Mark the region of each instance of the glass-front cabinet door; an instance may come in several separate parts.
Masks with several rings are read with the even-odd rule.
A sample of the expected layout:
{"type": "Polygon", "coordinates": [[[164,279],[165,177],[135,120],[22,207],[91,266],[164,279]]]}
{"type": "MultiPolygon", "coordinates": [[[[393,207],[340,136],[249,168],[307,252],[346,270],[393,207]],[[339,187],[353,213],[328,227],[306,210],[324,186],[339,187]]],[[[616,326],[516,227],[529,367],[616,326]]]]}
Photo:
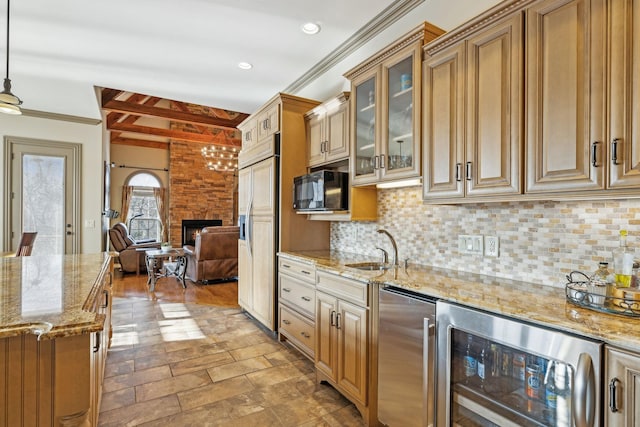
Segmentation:
{"type": "Polygon", "coordinates": [[[377,86],[377,73],[369,77],[365,76],[360,83],[354,81],[355,103],[354,115],[356,124],[355,129],[355,150],[353,158],[354,180],[361,180],[361,182],[371,181],[375,181],[376,177],[376,171],[379,166],[379,159],[376,154],[377,126],[377,113],[376,102],[378,93],[377,86]]]}
{"type": "Polygon", "coordinates": [[[389,177],[413,176],[420,173],[419,163],[420,149],[420,130],[418,113],[419,109],[413,107],[419,103],[418,97],[420,84],[419,61],[419,50],[414,50],[408,53],[403,52],[389,59],[383,67],[383,74],[384,82],[383,87],[385,102],[382,127],[383,131],[383,140],[381,146],[381,178],[389,177]]]}

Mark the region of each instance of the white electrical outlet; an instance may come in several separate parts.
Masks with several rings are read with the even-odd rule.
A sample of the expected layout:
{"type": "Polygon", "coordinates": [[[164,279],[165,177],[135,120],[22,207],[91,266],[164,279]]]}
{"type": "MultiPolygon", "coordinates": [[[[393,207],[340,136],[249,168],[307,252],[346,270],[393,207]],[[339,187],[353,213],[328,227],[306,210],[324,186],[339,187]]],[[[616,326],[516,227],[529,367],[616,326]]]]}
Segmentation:
{"type": "Polygon", "coordinates": [[[497,236],[486,236],[485,239],[485,255],[489,257],[498,257],[499,255],[499,237],[497,236]]]}
{"type": "Polygon", "coordinates": [[[482,235],[458,235],[458,248],[460,253],[469,254],[479,255],[483,255],[484,246],[483,237],[482,235]]]}

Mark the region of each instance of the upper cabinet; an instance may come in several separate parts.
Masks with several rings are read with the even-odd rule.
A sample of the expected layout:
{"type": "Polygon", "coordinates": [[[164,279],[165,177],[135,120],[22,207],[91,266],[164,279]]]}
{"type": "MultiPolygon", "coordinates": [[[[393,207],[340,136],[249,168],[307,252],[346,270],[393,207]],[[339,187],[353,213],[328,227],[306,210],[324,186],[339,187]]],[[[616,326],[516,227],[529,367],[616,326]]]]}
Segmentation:
{"type": "Polygon", "coordinates": [[[609,167],[608,186],[615,189],[621,188],[640,187],[640,0],[629,1],[611,1],[608,12],[612,20],[610,27],[611,33],[609,37],[611,45],[608,51],[609,56],[608,60],[610,80],[609,85],[610,102],[609,109],[610,113],[609,124],[610,133],[607,143],[607,154],[609,167]]]}
{"type": "Polygon", "coordinates": [[[442,33],[441,29],[425,23],[390,46],[345,74],[351,82],[352,91],[351,104],[351,181],[353,185],[370,184],[379,182],[419,176],[421,169],[420,155],[421,57],[421,48],[424,43],[433,39],[442,33]]]}
{"type": "Polygon", "coordinates": [[[527,169],[526,192],[547,192],[604,189],[605,122],[606,28],[604,0],[547,0],[538,2],[526,10],[527,22],[526,46],[527,54],[526,79],[527,95],[526,99],[527,117],[527,169]]]}
{"type": "Polygon", "coordinates": [[[242,149],[239,155],[239,169],[273,155],[276,153],[276,145],[274,141],[274,135],[280,131],[280,122],[281,100],[276,98],[270,102],[239,125],[238,127],[242,132],[242,149]]]}
{"type": "Polygon", "coordinates": [[[490,196],[521,193],[522,121],[521,117],[523,68],[522,15],[517,14],[494,24],[465,40],[448,44],[425,47],[426,54],[423,69],[424,93],[423,101],[424,145],[423,191],[425,199],[477,196],[490,196]]]}
{"type": "Polygon", "coordinates": [[[640,182],[640,0],[505,0],[482,14],[425,46],[423,70],[423,192],[425,200],[440,203],[480,200],[534,200],[553,197],[586,199],[637,196],[640,182]]]}
{"type": "Polygon", "coordinates": [[[322,104],[305,114],[308,156],[308,164],[309,168],[349,158],[349,92],[345,92],[322,104]]]}

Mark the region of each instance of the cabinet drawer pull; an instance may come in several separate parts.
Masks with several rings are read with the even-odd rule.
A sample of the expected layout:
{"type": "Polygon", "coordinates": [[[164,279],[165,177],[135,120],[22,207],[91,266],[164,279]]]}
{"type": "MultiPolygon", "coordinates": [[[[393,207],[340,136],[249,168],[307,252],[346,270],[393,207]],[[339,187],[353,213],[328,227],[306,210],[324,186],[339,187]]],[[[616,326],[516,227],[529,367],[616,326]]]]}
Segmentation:
{"type": "Polygon", "coordinates": [[[303,337],[308,339],[310,338],[310,334],[307,333],[303,331],[302,330],[301,334],[303,337]]]}
{"type": "Polygon", "coordinates": [[[303,274],[310,275],[311,275],[311,272],[303,270],[301,271],[303,274]]]}
{"type": "Polygon", "coordinates": [[[284,292],[288,292],[287,293],[291,292],[291,289],[289,288],[282,288],[283,293],[284,292]]]}
{"type": "Polygon", "coordinates": [[[291,269],[290,268],[292,267],[290,265],[286,264],[282,264],[283,268],[291,269]]]}
{"type": "Polygon", "coordinates": [[[336,312],[334,311],[332,311],[330,317],[330,322],[331,326],[335,326],[336,324],[336,312]]]}
{"type": "Polygon", "coordinates": [[[93,349],[93,352],[96,353],[100,350],[101,337],[101,333],[100,332],[96,332],[96,343],[93,349]]]}
{"type": "Polygon", "coordinates": [[[311,300],[311,298],[310,297],[302,296],[301,299],[307,302],[310,302],[311,300]]]}
{"type": "Polygon", "coordinates": [[[621,382],[617,378],[613,378],[610,383],[609,386],[609,405],[611,412],[615,413],[619,411],[618,407],[617,406],[617,388],[616,383],[621,382]]]}
{"type": "Polygon", "coordinates": [[[472,169],[472,164],[469,160],[467,163],[466,161],[466,170],[465,172],[467,181],[471,181],[472,179],[472,174],[471,167],[472,169]]]}
{"type": "Polygon", "coordinates": [[[597,141],[592,143],[592,150],[591,155],[592,165],[593,167],[597,167],[597,146],[598,142],[597,141]]]}
{"type": "Polygon", "coordinates": [[[285,319],[283,319],[282,322],[286,325],[290,325],[291,323],[289,320],[285,319]]]}
{"type": "Polygon", "coordinates": [[[104,305],[102,305],[102,308],[107,308],[109,304],[109,295],[108,290],[103,290],[104,296],[105,296],[104,305]]]}
{"type": "Polygon", "coordinates": [[[455,178],[456,182],[460,182],[461,180],[460,173],[461,175],[461,163],[456,163],[455,168],[456,168],[455,173],[455,178]]]}
{"type": "Polygon", "coordinates": [[[612,140],[612,161],[613,165],[618,165],[618,144],[620,141],[619,137],[612,140]]]}

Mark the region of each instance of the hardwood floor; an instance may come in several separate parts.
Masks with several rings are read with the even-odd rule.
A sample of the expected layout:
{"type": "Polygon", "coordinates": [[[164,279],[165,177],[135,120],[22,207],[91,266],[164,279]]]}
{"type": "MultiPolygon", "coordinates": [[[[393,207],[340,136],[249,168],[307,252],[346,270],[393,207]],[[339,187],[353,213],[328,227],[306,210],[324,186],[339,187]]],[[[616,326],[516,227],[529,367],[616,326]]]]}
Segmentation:
{"type": "Polygon", "coordinates": [[[139,276],[130,273],[124,274],[117,270],[113,286],[114,297],[129,298],[141,298],[165,302],[186,302],[227,307],[237,307],[237,281],[205,285],[199,284],[186,280],[187,289],[184,289],[175,278],[160,278],[156,284],[155,292],[149,292],[146,272],[139,276]]]}

